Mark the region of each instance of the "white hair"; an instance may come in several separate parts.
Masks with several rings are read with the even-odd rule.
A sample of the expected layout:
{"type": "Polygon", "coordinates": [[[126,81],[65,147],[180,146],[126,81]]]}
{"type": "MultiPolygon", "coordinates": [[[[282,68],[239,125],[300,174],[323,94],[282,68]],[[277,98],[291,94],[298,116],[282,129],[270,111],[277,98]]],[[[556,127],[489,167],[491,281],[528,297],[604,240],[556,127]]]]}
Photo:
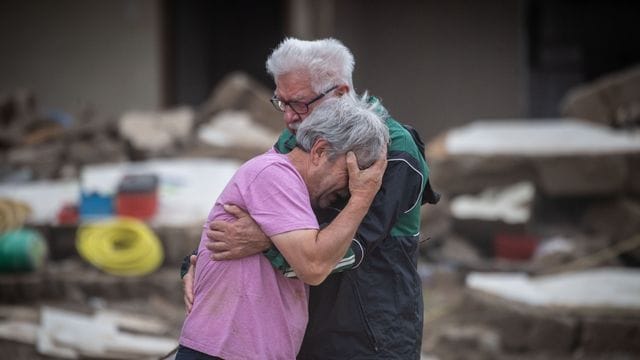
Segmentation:
{"type": "Polygon", "coordinates": [[[380,107],[377,101],[369,103],[365,98],[356,99],[346,96],[329,98],[316,107],[300,125],[296,134],[296,139],[299,147],[308,152],[319,139],[325,139],[329,144],[329,158],[332,159],[339,155],[345,154],[350,151],[354,152],[358,160],[359,168],[366,168],[372,165],[378,158],[383,148],[387,146],[389,139],[388,128],[376,110],[380,107]]]}
{"type": "Polygon", "coordinates": [[[310,41],[301,40],[293,38],[285,38],[276,48],[268,58],[266,64],[267,71],[275,79],[280,76],[292,72],[305,72],[309,74],[312,90],[317,93],[324,92],[333,86],[345,84],[349,86],[349,94],[354,94],[352,75],[355,64],[354,57],[347,47],[337,40],[332,38],[310,41]]]}

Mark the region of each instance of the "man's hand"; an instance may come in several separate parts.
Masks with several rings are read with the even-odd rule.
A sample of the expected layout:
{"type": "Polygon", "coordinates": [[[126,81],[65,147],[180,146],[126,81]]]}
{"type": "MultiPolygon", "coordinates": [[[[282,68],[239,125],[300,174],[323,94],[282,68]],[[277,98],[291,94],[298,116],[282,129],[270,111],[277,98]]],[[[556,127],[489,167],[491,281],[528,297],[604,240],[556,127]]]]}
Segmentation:
{"type": "Polygon", "coordinates": [[[234,205],[224,205],[225,211],[238,219],[232,222],[222,221],[214,221],[210,223],[209,228],[206,233],[208,239],[206,246],[212,253],[212,260],[228,260],[241,258],[263,252],[268,249],[271,245],[269,238],[265,235],[255,221],[248,214],[238,207],[234,205]]]}
{"type": "Polygon", "coordinates": [[[352,197],[350,198],[359,197],[366,200],[371,201],[380,188],[382,183],[382,178],[386,169],[387,162],[386,157],[386,150],[380,154],[380,156],[376,162],[368,168],[360,171],[355,154],[352,152],[347,153],[346,161],[349,174],[349,191],[352,197]]]}
{"type": "Polygon", "coordinates": [[[188,271],[183,278],[184,300],[185,304],[185,308],[187,315],[191,311],[193,303],[194,296],[194,292],[193,288],[195,276],[195,267],[197,256],[192,254],[190,257],[190,265],[188,271]]]}

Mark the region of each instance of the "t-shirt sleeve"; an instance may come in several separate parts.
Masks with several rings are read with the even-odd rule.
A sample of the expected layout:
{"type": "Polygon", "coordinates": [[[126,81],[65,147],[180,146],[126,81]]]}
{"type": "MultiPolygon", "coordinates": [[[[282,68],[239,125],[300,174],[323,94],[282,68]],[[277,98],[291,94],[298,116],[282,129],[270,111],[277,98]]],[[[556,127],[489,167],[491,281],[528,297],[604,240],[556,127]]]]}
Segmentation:
{"type": "Polygon", "coordinates": [[[295,230],[308,229],[319,229],[318,223],[311,207],[307,188],[299,174],[292,167],[279,163],[273,163],[262,169],[248,185],[243,194],[247,210],[266,235],[270,237],[278,234],[295,230]]]}

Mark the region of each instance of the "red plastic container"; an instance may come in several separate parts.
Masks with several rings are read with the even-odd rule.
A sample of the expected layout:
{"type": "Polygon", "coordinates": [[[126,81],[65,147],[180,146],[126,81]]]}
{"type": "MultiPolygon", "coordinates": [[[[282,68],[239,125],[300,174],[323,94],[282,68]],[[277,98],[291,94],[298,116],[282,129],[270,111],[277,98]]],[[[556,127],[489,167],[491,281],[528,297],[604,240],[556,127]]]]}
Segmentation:
{"type": "Polygon", "coordinates": [[[515,260],[527,260],[531,258],[538,244],[538,239],[533,236],[525,234],[505,234],[496,234],[494,241],[494,253],[495,257],[504,259],[515,260]]]}
{"type": "Polygon", "coordinates": [[[118,193],[115,200],[116,214],[120,216],[125,216],[137,218],[143,220],[148,220],[154,216],[158,207],[158,178],[154,175],[127,175],[122,180],[118,188],[118,193]]]}
{"type": "Polygon", "coordinates": [[[138,194],[134,193],[120,193],[116,198],[116,213],[120,216],[125,216],[137,218],[143,220],[147,220],[153,217],[157,210],[157,195],[154,191],[153,193],[142,193],[138,194]]]}

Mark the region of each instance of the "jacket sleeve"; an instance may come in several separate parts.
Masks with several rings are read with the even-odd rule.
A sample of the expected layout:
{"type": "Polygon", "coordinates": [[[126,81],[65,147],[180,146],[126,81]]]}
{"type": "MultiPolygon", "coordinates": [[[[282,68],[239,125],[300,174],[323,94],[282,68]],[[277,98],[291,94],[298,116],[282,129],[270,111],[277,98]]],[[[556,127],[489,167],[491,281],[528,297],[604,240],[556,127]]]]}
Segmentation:
{"type": "Polygon", "coordinates": [[[362,257],[372,251],[388,236],[401,215],[408,212],[417,206],[421,206],[423,186],[423,170],[418,160],[404,152],[391,152],[388,157],[388,164],[383,179],[381,188],[357,231],[354,246],[362,246],[362,257]]]}

